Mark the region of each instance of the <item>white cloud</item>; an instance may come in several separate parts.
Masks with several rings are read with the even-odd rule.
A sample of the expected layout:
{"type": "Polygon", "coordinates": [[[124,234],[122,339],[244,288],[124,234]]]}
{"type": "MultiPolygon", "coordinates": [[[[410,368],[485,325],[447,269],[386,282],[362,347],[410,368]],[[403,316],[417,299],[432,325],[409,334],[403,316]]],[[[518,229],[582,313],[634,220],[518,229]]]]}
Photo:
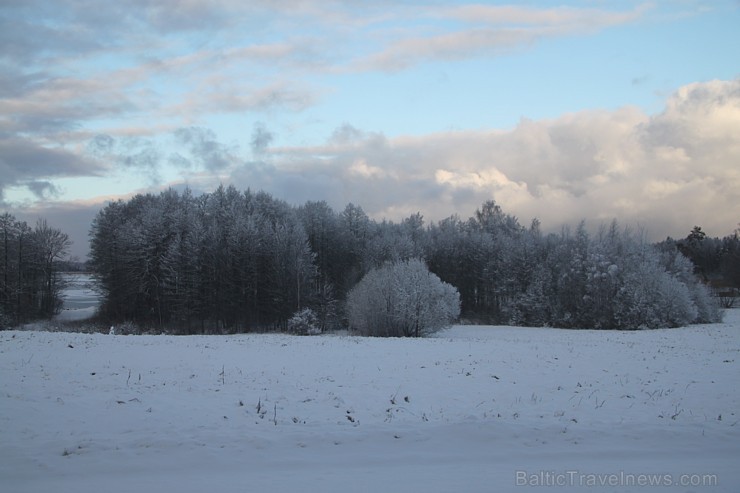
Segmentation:
{"type": "Polygon", "coordinates": [[[360,158],[351,164],[349,170],[351,175],[355,175],[362,178],[381,178],[390,175],[387,171],[377,166],[368,165],[365,159],[360,158]]]}
{"type": "MultiPolygon", "coordinates": [[[[740,218],[740,136],[731,131],[740,127],[740,80],[703,82],[679,89],[668,101],[664,111],[652,117],[631,106],[613,111],[585,111],[550,120],[524,120],[510,131],[459,131],[416,137],[387,138],[362,132],[345,124],[326,146],[272,149],[273,163],[278,175],[298,169],[310,176],[311,170],[341,177],[340,193],[329,197],[358,203],[375,216],[401,211],[418,211],[436,220],[456,212],[468,216],[485,200],[493,198],[507,211],[519,216],[525,222],[536,216],[552,229],[584,219],[596,223],[616,218],[624,223],[645,225],[654,238],[684,234],[696,223],[718,235],[730,234],[740,218]],[[336,138],[348,134],[353,138],[336,138]]],[[[275,188],[270,191],[290,197],[292,190],[275,188]]]]}
{"type": "MultiPolygon", "coordinates": [[[[456,213],[467,218],[486,200],[495,199],[505,211],[518,216],[523,224],[538,216],[545,230],[558,231],[562,225],[587,220],[593,227],[616,218],[623,224],[644,226],[653,240],[684,236],[697,224],[711,235],[724,236],[734,231],[740,218],[740,138],[724,127],[740,128],[740,80],[695,84],[674,93],[661,113],[650,116],[632,107],[609,111],[583,111],[544,121],[523,120],[511,130],[449,132],[423,136],[390,138],[343,124],[322,146],[270,147],[272,135],[260,146],[259,161],[251,161],[233,151],[232,162],[225,169],[190,169],[174,186],[191,185],[198,193],[215,188],[220,183],[232,183],[240,189],[261,189],[298,205],[308,200],[326,200],[338,211],[350,202],[361,205],[372,217],[397,220],[419,211],[429,220],[438,220],[456,213]],[[678,142],[673,131],[681,131],[682,139],[678,142]]],[[[226,149],[211,132],[199,128],[198,151],[210,152],[226,149]]],[[[53,174],[47,166],[46,171],[16,177],[16,182],[39,182],[53,174]]],[[[83,208],[101,207],[97,200],[83,208]]],[[[67,175],[80,171],[71,168],[67,175]]]]}
{"type": "MultiPolygon", "coordinates": [[[[660,114],[647,115],[632,106],[612,111],[583,111],[548,120],[522,120],[514,129],[447,132],[423,136],[390,138],[378,133],[364,132],[344,123],[323,145],[295,147],[269,147],[274,135],[266,134],[256,162],[223,144],[207,129],[199,128],[196,153],[203,158],[217,158],[214,166],[185,167],[182,180],[214,187],[222,181],[243,188],[262,189],[294,203],[324,199],[337,209],[353,201],[375,217],[396,219],[418,211],[434,221],[455,213],[467,218],[483,201],[493,198],[508,212],[517,215],[526,225],[533,216],[541,219],[545,229],[556,230],[565,223],[574,224],[583,218],[595,225],[616,218],[624,223],[644,225],[655,240],[667,235],[682,236],[696,223],[713,235],[729,234],[740,220],[740,138],[732,130],[740,127],[740,80],[697,83],[675,91],[660,114]],[[228,155],[228,166],[219,160],[228,155]]],[[[39,182],[61,173],[46,166],[50,151],[44,149],[37,173],[34,168],[4,167],[14,171],[12,184],[39,182]]],[[[91,170],[89,164],[73,167],[72,153],[60,154],[70,163],[65,177],[91,170]]]]}
{"type": "Polygon", "coordinates": [[[404,69],[415,64],[431,60],[460,60],[481,56],[497,56],[522,47],[526,47],[544,38],[593,33],[611,26],[633,22],[641,17],[650,8],[645,4],[630,11],[613,11],[559,7],[546,9],[512,6],[465,5],[457,7],[433,8],[421,17],[444,21],[440,25],[428,26],[424,30],[412,29],[398,35],[380,50],[354,62],[352,67],[356,70],[372,70],[395,71],[404,69]],[[452,21],[458,21],[458,25],[444,30],[439,26],[449,26],[452,21]]]}
{"type": "Polygon", "coordinates": [[[619,24],[631,21],[639,17],[650,6],[645,3],[632,11],[622,12],[566,7],[558,7],[542,9],[512,5],[497,5],[470,4],[437,10],[437,15],[458,19],[473,23],[529,25],[562,26],[605,26],[619,24]]]}

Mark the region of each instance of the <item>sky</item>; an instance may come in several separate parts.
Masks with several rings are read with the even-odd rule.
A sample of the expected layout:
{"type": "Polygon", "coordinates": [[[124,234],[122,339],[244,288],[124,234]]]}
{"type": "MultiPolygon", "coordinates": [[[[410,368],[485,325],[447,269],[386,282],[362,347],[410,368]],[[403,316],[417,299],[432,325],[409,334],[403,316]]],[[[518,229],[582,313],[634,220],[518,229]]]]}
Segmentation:
{"type": "Polygon", "coordinates": [[[428,223],[456,214],[465,219],[490,198],[525,225],[537,217],[547,232],[585,220],[593,227],[616,218],[622,225],[643,228],[651,239],[682,238],[697,224],[712,237],[732,234],[740,222],[740,8],[738,0],[465,2],[460,1],[194,0],[101,2],[92,0],[0,0],[0,209],[32,223],[40,216],[72,237],[72,254],[84,260],[88,250],[88,231],[95,214],[110,201],[170,188],[209,192],[222,184],[265,191],[294,205],[323,199],[339,212],[351,201],[375,219],[399,220],[419,211],[428,223]]]}

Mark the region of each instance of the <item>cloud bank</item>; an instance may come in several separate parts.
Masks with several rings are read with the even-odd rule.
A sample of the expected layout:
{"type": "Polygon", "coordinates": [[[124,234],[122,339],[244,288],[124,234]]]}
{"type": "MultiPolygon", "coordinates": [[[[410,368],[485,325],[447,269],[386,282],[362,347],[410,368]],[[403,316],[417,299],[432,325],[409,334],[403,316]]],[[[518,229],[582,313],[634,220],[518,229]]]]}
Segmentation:
{"type": "Polygon", "coordinates": [[[717,235],[730,234],[740,221],[740,137],[740,80],[697,83],[682,87],[669,98],[662,113],[648,116],[634,106],[611,111],[584,111],[549,120],[534,121],[523,119],[513,130],[465,131],[392,138],[343,126],[322,146],[270,149],[275,178],[268,187],[282,197],[305,197],[303,184],[312,184],[320,176],[325,198],[337,205],[351,201],[359,204],[376,217],[398,218],[418,211],[436,220],[456,212],[467,218],[483,201],[492,198],[525,222],[535,216],[551,228],[585,219],[595,224],[615,218],[624,223],[645,226],[652,238],[686,234],[694,223],[717,235]]]}
{"type": "MultiPolygon", "coordinates": [[[[427,135],[390,137],[342,124],[319,146],[270,147],[276,135],[261,123],[253,128],[250,151],[242,151],[218,141],[218,136],[207,128],[185,127],[172,132],[183,148],[182,162],[186,178],[149,189],[155,191],[167,186],[190,186],[197,192],[208,191],[223,183],[243,188],[262,189],[297,205],[308,200],[326,200],[338,211],[350,202],[360,205],[373,217],[397,220],[420,211],[427,220],[439,220],[456,213],[466,218],[486,200],[495,199],[506,212],[517,215],[524,224],[537,216],[546,230],[557,231],[563,224],[574,224],[583,219],[593,226],[616,218],[624,225],[643,226],[652,240],[685,236],[695,224],[714,236],[729,235],[740,223],[740,137],[734,129],[740,128],[740,80],[724,81],[717,80],[683,86],[668,98],[662,112],[649,116],[633,106],[611,111],[581,111],[549,120],[523,120],[509,130],[456,131],[427,135]]],[[[44,177],[81,172],[70,158],[69,165],[52,172],[46,167],[13,174],[14,179],[32,181],[41,195],[52,192],[45,184],[44,177]]],[[[111,138],[97,136],[97,145],[105,152],[120,146],[111,138]]],[[[77,217],[101,204],[89,203],[67,209],[77,217]]],[[[164,161],[148,161],[144,146],[142,162],[155,168],[164,161]]],[[[44,216],[43,206],[33,211],[44,216]]]]}

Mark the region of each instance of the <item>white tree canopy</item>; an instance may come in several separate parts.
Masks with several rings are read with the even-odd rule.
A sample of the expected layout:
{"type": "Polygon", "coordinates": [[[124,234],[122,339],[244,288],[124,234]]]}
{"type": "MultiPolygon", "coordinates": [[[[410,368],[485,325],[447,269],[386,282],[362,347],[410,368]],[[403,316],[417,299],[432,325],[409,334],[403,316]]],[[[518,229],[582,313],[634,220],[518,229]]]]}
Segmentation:
{"type": "Polygon", "coordinates": [[[417,337],[427,335],[450,325],[460,315],[460,296],[455,287],[442,281],[434,274],[429,271],[425,263],[417,258],[409,260],[386,264],[380,268],[371,271],[349,292],[347,300],[347,313],[352,329],[363,335],[401,337],[417,337]]]}

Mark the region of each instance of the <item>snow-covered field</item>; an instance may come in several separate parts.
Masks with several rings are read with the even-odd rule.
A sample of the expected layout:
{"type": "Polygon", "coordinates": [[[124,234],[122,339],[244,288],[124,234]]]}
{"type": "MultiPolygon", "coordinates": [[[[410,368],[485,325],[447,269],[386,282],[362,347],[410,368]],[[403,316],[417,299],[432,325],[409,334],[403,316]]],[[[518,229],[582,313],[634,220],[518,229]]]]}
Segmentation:
{"type": "Polygon", "coordinates": [[[7,492],[248,492],[317,491],[321,492],[394,491],[442,492],[579,491],[596,482],[599,491],[647,491],[646,482],[661,482],[658,491],[740,492],[740,310],[728,311],[723,324],[654,331],[610,332],[502,327],[455,327],[429,339],[380,339],[339,336],[296,337],[276,334],[225,336],[120,336],[14,331],[0,332],[0,491],[7,492]]]}

